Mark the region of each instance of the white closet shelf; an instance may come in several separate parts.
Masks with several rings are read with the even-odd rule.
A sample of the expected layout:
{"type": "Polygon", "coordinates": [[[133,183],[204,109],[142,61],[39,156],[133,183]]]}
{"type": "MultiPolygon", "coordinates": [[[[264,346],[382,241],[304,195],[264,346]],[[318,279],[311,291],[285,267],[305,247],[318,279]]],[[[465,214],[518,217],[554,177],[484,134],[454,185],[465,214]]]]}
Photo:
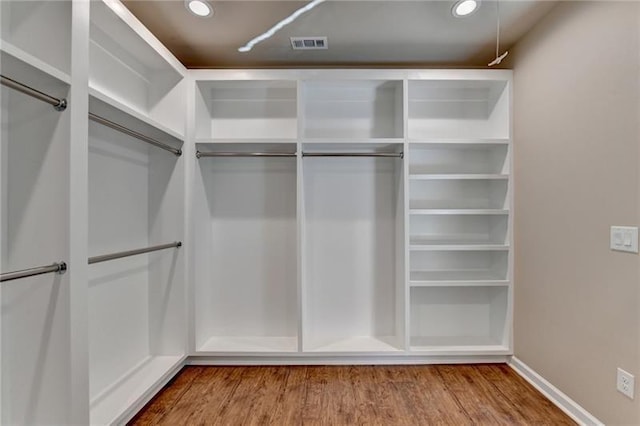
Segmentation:
{"type": "Polygon", "coordinates": [[[477,280],[461,281],[426,281],[410,280],[409,283],[410,287],[414,288],[417,287],[509,287],[509,281],[505,280],[496,280],[492,281],[488,280],[484,281],[477,280]]]}
{"type": "Polygon", "coordinates": [[[429,353],[438,354],[447,353],[451,355],[457,354],[496,355],[507,355],[511,353],[510,349],[506,346],[487,337],[468,336],[458,337],[460,336],[450,337],[445,336],[443,337],[412,337],[409,351],[424,354],[429,353]]]}
{"type": "Polygon", "coordinates": [[[36,72],[40,74],[44,74],[55,81],[63,83],[66,85],[71,85],[71,79],[70,75],[58,69],[4,40],[0,40],[0,49],[2,53],[0,60],[2,67],[3,73],[6,73],[9,77],[13,76],[18,79],[23,79],[25,72],[30,73],[36,72]]]}
{"type": "Polygon", "coordinates": [[[421,244],[412,242],[409,247],[411,251],[509,251],[509,245],[501,244],[462,244],[458,243],[454,244],[448,244],[445,242],[440,242],[428,244],[421,244]]]}
{"type": "Polygon", "coordinates": [[[410,215],[508,215],[510,210],[504,209],[410,209],[410,215]]]}
{"type": "Polygon", "coordinates": [[[509,281],[506,279],[506,275],[492,270],[476,269],[470,269],[468,270],[436,270],[414,271],[410,271],[410,285],[418,287],[423,286],[435,287],[444,286],[465,286],[469,285],[492,286],[501,286],[508,285],[509,281]]]}
{"type": "Polygon", "coordinates": [[[293,144],[297,144],[297,139],[293,138],[240,138],[236,139],[232,138],[196,138],[195,141],[196,144],[229,144],[227,145],[236,144],[293,144]]]}
{"type": "Polygon", "coordinates": [[[436,174],[424,174],[410,174],[409,178],[412,180],[509,180],[509,174],[460,174],[456,173],[436,174]]]}
{"type": "Polygon", "coordinates": [[[348,352],[399,352],[403,350],[395,346],[396,337],[372,336],[356,336],[337,340],[328,343],[324,342],[319,344],[314,344],[312,339],[310,339],[312,343],[306,343],[305,351],[312,352],[329,352],[333,353],[348,352]]]}
{"type": "MultiPolygon", "coordinates": [[[[92,107],[91,98],[97,99],[107,106],[113,111],[117,113],[121,116],[125,115],[131,118],[126,121],[134,120],[142,123],[150,130],[154,132],[157,136],[148,135],[148,136],[164,138],[168,137],[177,142],[182,142],[185,136],[165,126],[159,122],[151,118],[143,112],[135,108],[129,106],[114,98],[100,89],[92,86],[90,81],[89,93],[90,97],[90,111],[93,112],[92,107]]],[[[128,127],[127,123],[118,122],[118,124],[128,127]]]]}
{"type": "Polygon", "coordinates": [[[472,235],[444,234],[414,234],[410,236],[410,245],[423,246],[488,246],[509,247],[509,245],[504,243],[504,238],[502,241],[490,239],[488,235],[480,235],[476,236],[472,235]]]}
{"type": "Polygon", "coordinates": [[[435,147],[439,145],[445,147],[470,145],[468,146],[496,145],[509,145],[510,139],[506,138],[495,138],[463,139],[456,139],[440,138],[436,139],[422,138],[411,138],[406,141],[411,144],[420,145],[425,145],[425,147],[435,147]]]}
{"type": "Polygon", "coordinates": [[[104,425],[122,422],[130,409],[152,396],[156,387],[167,381],[177,373],[183,364],[185,357],[181,356],[149,356],[125,374],[108,388],[92,399],[90,417],[92,425],[104,425]]]}
{"type": "Polygon", "coordinates": [[[265,352],[272,353],[293,352],[297,352],[298,348],[297,337],[283,336],[213,336],[198,349],[196,353],[202,353],[211,352],[220,353],[265,352]]]}
{"type": "Polygon", "coordinates": [[[345,144],[364,145],[369,144],[373,146],[383,145],[400,144],[404,144],[404,138],[334,138],[312,138],[306,137],[301,139],[301,142],[307,144],[333,144],[340,145],[345,144]]]}

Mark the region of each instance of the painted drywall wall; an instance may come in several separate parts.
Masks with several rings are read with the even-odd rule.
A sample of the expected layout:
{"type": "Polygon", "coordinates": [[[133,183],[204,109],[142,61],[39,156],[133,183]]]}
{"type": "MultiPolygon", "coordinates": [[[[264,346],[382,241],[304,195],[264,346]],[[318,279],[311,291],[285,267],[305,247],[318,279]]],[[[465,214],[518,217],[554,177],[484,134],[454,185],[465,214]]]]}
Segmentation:
{"type": "Polygon", "coordinates": [[[640,259],[637,255],[609,251],[609,226],[614,225],[639,225],[639,153],[640,3],[634,2],[595,1],[572,1],[559,4],[511,50],[515,82],[514,88],[515,216],[515,355],[606,424],[640,424],[640,385],[636,386],[636,400],[632,401],[616,391],[616,367],[622,367],[640,379],[639,273],[640,259]]]}

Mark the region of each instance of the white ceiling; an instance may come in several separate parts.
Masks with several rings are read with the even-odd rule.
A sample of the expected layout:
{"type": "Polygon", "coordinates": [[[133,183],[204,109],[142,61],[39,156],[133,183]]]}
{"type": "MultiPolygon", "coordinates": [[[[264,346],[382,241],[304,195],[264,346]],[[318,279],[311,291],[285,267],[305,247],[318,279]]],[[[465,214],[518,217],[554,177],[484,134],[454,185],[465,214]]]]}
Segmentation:
{"type": "MultiPolygon", "coordinates": [[[[323,3],[283,29],[270,39],[257,45],[249,53],[241,53],[236,50],[251,39],[262,33],[306,3],[301,1],[241,0],[211,1],[216,13],[210,18],[198,18],[187,11],[182,0],[124,0],[125,5],[189,68],[333,67],[358,66],[420,67],[439,66],[462,67],[485,67],[495,54],[496,20],[496,1],[483,0],[478,11],[467,18],[454,18],[451,12],[454,0],[408,1],[398,0],[386,1],[334,0],[323,3]],[[328,36],[329,49],[325,51],[293,51],[289,40],[290,36],[328,36]]],[[[502,24],[501,42],[508,49],[556,5],[556,1],[502,0],[499,5],[502,24]]]]}

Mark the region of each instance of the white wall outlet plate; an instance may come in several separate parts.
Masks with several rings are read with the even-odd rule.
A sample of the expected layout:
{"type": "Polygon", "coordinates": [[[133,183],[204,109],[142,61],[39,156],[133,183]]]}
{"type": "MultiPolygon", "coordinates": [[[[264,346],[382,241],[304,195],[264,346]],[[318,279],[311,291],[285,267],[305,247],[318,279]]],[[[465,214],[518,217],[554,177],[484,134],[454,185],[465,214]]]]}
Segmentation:
{"type": "Polygon", "coordinates": [[[610,249],[617,251],[621,251],[634,253],[638,253],[638,227],[620,226],[611,226],[610,237],[610,249]]]}
{"type": "Polygon", "coordinates": [[[619,368],[617,370],[617,390],[625,395],[631,399],[635,398],[634,397],[634,384],[635,380],[634,376],[627,372],[619,368]]]}

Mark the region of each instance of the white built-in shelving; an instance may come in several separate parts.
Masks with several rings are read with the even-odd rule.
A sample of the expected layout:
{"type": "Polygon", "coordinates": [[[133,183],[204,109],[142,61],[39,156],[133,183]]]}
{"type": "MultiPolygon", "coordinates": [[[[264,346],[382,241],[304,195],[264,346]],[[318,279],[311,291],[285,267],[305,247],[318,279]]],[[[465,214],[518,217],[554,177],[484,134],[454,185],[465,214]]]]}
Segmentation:
{"type": "MultiPolygon", "coordinates": [[[[60,112],[49,104],[4,85],[0,89],[0,236],[0,268],[3,273],[69,261],[69,180],[71,121],[69,108],[60,112]]],[[[71,371],[68,342],[71,317],[69,310],[69,274],[50,273],[4,282],[0,285],[0,424],[66,424],[70,418],[71,371]]],[[[70,68],[71,2],[27,1],[1,1],[0,6],[0,75],[58,99],[68,98],[71,88],[70,68]]]]}
{"type": "Polygon", "coordinates": [[[483,354],[509,353],[511,322],[511,225],[512,198],[511,191],[510,94],[508,80],[454,80],[408,81],[409,196],[409,339],[410,351],[418,353],[483,354]]]}
{"type": "Polygon", "coordinates": [[[184,81],[184,68],[139,22],[132,14],[117,1],[107,0],[91,2],[89,62],[90,67],[89,80],[90,92],[92,96],[112,105],[117,109],[126,110],[133,116],[143,117],[153,125],[179,137],[184,137],[186,116],[175,111],[183,111],[186,100],[186,85],[184,81]]]}
{"type": "Polygon", "coordinates": [[[195,137],[198,142],[234,140],[238,142],[269,142],[275,139],[282,142],[291,141],[295,143],[297,135],[297,84],[295,80],[240,80],[236,81],[198,81],[196,85],[195,127],[195,137]]]}
{"type": "MultiPolygon", "coordinates": [[[[94,119],[89,121],[88,154],[88,212],[89,216],[88,255],[95,256],[183,241],[185,216],[183,200],[185,172],[184,158],[178,155],[184,141],[186,116],[175,112],[186,109],[186,71],[120,3],[112,1],[96,1],[90,3],[89,113],[129,130],[121,131],[94,119]],[[146,143],[128,131],[159,142],[176,151],[172,152],[146,143]]],[[[173,248],[89,265],[88,299],[90,420],[92,424],[108,424],[121,421],[131,415],[131,407],[142,404],[150,397],[149,390],[163,384],[181,367],[186,355],[185,269],[184,248],[173,248]]]]}
{"type": "Polygon", "coordinates": [[[457,78],[452,74],[451,78],[428,79],[430,78],[412,79],[408,80],[408,138],[412,140],[429,139],[475,139],[479,138],[496,139],[508,139],[510,135],[509,121],[504,119],[510,115],[510,89],[506,79],[479,78],[457,78]]]}
{"type": "Polygon", "coordinates": [[[488,354],[509,353],[508,337],[509,299],[509,288],[505,286],[437,286],[433,287],[413,287],[410,291],[410,321],[411,325],[410,344],[411,352],[456,353],[460,354],[483,353],[488,354]]]}
{"type": "Polygon", "coordinates": [[[511,272],[511,208],[510,74],[454,71],[449,79],[442,73],[367,71],[359,78],[352,72],[266,71],[197,71],[194,84],[195,98],[194,140],[200,153],[224,153],[214,158],[203,156],[198,160],[194,197],[194,291],[195,355],[338,354],[506,354],[510,352],[511,272]],[[279,153],[290,153],[290,157],[233,157],[234,153],[279,153]],[[479,308],[458,321],[456,317],[469,303],[479,308]]]}
{"type": "Polygon", "coordinates": [[[303,104],[300,108],[303,112],[302,123],[302,136],[305,140],[322,139],[358,139],[362,140],[375,139],[397,139],[401,141],[404,136],[403,101],[403,80],[369,79],[360,79],[343,80],[335,79],[327,80],[315,79],[301,82],[303,104]]]}

